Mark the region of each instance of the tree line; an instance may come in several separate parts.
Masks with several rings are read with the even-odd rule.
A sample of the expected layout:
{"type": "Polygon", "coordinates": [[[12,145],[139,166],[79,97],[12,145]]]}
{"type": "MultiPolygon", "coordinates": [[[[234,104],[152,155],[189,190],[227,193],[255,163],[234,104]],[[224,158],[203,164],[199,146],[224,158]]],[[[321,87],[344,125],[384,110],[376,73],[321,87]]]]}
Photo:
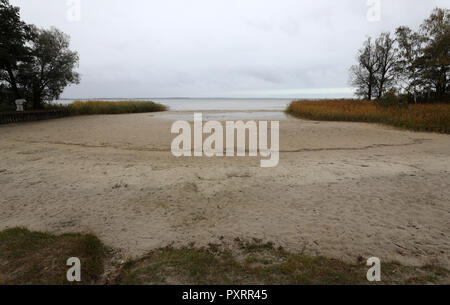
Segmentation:
{"type": "Polygon", "coordinates": [[[381,100],[388,98],[397,102],[412,103],[445,102],[450,102],[450,10],[436,7],[416,32],[406,26],[397,27],[394,34],[385,32],[375,39],[368,37],[363,46],[358,52],[357,59],[358,63],[350,68],[350,84],[356,88],[356,95],[361,98],[370,100],[374,99],[381,100]]]}
{"type": "Polygon", "coordinates": [[[8,0],[0,0],[0,101],[12,102],[16,99],[23,98],[31,102],[33,109],[42,108],[44,103],[59,98],[66,86],[79,83],[80,77],[75,70],[78,66],[79,58],[78,54],[69,48],[70,37],[56,28],[46,29],[41,29],[33,25],[29,25],[21,20],[19,8],[11,5],[8,0]]]}

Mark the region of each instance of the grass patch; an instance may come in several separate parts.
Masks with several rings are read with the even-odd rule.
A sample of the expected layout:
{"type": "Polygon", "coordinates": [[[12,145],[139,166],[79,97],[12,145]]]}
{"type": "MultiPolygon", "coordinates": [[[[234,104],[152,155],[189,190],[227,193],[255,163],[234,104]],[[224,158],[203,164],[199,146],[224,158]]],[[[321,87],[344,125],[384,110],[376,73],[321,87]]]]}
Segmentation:
{"type": "Polygon", "coordinates": [[[67,106],[73,115],[84,115],[107,114],[115,114],[138,113],[153,112],[166,111],[167,107],[163,105],[149,101],[122,101],[118,102],[110,101],[76,101],[71,104],[67,106]]]}
{"type": "MultiPolygon", "coordinates": [[[[242,251],[238,254],[233,254],[229,251],[217,251],[216,245],[212,249],[200,248],[202,249],[186,248],[177,249],[169,247],[160,249],[152,252],[143,258],[126,263],[120,273],[118,283],[128,285],[150,285],[181,284],[208,285],[216,284],[221,285],[279,285],[342,284],[346,285],[355,284],[370,284],[366,279],[368,267],[363,263],[349,264],[344,262],[319,256],[312,257],[301,254],[289,254],[281,248],[275,249],[272,244],[259,242],[245,243],[238,240],[238,247],[242,251]]],[[[420,268],[403,266],[396,263],[382,263],[382,284],[417,284],[440,283],[449,281],[449,272],[443,268],[429,266],[420,268]]]]}
{"type": "MultiPolygon", "coordinates": [[[[141,113],[166,111],[169,109],[164,105],[149,101],[76,101],[71,104],[66,105],[64,104],[56,104],[52,103],[44,104],[42,109],[35,110],[27,109],[26,108],[25,113],[30,112],[43,112],[57,110],[62,110],[69,111],[71,115],[90,115],[113,114],[141,113]]],[[[0,104],[0,114],[16,114],[16,107],[11,105],[6,105],[0,104]]]]}
{"type": "Polygon", "coordinates": [[[450,133],[450,104],[424,104],[410,105],[406,107],[399,107],[393,106],[389,107],[377,106],[375,102],[371,101],[364,101],[348,99],[340,100],[316,100],[318,101],[306,100],[294,101],[288,106],[287,113],[300,118],[316,120],[333,121],[368,122],[385,124],[401,128],[418,131],[428,131],[444,133],[450,133]]]}
{"type": "MultiPolygon", "coordinates": [[[[319,256],[315,257],[289,253],[280,247],[276,248],[272,243],[264,243],[260,240],[244,241],[235,239],[236,246],[232,252],[223,244],[210,244],[208,248],[198,248],[188,247],[179,249],[168,247],[156,250],[137,260],[131,260],[122,265],[115,266],[115,275],[109,283],[129,285],[140,285],[183,284],[194,285],[229,284],[233,285],[254,284],[282,285],[337,284],[370,284],[366,279],[367,267],[362,257],[355,265],[319,256]]],[[[71,234],[55,235],[30,231],[22,227],[0,231],[0,285],[30,284],[51,285],[59,284],[67,285],[66,273],[69,267],[65,265],[68,258],[77,256],[81,261],[81,284],[87,285],[100,283],[105,272],[104,268],[110,253],[96,236],[88,234],[71,234]]],[[[397,263],[382,263],[382,284],[450,284],[450,274],[448,270],[434,266],[416,267],[404,266],[397,263]]]]}
{"type": "Polygon", "coordinates": [[[45,233],[32,232],[23,228],[6,229],[0,232],[0,285],[7,285],[25,284],[38,285],[63,285],[72,284],[66,280],[66,272],[70,267],[66,266],[67,259],[71,257],[78,257],[81,262],[81,284],[96,284],[104,272],[104,260],[108,252],[98,238],[89,234],[73,234],[53,235],[45,233]]]}

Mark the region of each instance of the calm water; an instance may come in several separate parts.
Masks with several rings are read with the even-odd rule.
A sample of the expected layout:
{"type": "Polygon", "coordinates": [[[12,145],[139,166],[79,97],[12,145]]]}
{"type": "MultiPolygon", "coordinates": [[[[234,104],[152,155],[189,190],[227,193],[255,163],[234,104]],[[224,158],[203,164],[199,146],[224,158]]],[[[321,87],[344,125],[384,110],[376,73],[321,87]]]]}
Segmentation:
{"type": "MultiPolygon", "coordinates": [[[[161,99],[155,98],[157,99],[132,99],[135,100],[151,100],[168,106],[173,111],[186,111],[209,110],[219,110],[224,111],[228,110],[249,111],[266,110],[277,111],[281,111],[285,110],[287,106],[293,99],[161,99]]],[[[57,103],[67,104],[73,102],[73,100],[58,100],[57,103]]],[[[116,101],[125,101],[128,99],[110,99],[116,101]]],[[[109,99],[100,99],[104,101],[109,99]]]]}
{"type": "MultiPolygon", "coordinates": [[[[223,111],[216,113],[202,112],[202,119],[205,121],[215,120],[215,121],[238,120],[282,120],[288,117],[284,112],[280,111],[238,111],[230,112],[223,111]]],[[[184,113],[180,112],[176,113],[169,113],[163,112],[151,115],[161,118],[173,120],[177,120],[194,121],[194,113],[184,113]]]]}

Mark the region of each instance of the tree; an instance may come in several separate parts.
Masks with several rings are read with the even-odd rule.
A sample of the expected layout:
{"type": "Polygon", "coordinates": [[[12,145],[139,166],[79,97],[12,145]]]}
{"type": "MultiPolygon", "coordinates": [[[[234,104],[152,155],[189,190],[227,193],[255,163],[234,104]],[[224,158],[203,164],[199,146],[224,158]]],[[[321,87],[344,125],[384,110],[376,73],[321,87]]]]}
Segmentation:
{"type": "Polygon", "coordinates": [[[78,65],[79,58],[77,52],[69,50],[69,36],[55,28],[48,30],[38,29],[33,27],[34,38],[30,45],[31,52],[31,56],[29,61],[21,65],[19,72],[19,81],[24,88],[28,98],[33,104],[33,108],[37,109],[42,107],[43,102],[58,99],[66,86],[79,83],[80,75],[74,70],[78,65]]]}
{"type": "Polygon", "coordinates": [[[419,34],[414,32],[408,27],[403,26],[396,29],[396,39],[399,51],[396,68],[398,79],[398,84],[401,90],[414,97],[414,101],[417,102],[417,97],[418,93],[424,90],[424,84],[420,77],[420,74],[416,63],[423,53],[424,38],[419,34]]]}
{"type": "Polygon", "coordinates": [[[450,10],[436,8],[420,27],[419,31],[415,32],[409,28],[404,26],[397,28],[394,40],[389,33],[382,33],[372,45],[370,38],[364,43],[364,47],[358,52],[358,65],[351,67],[350,83],[357,88],[356,95],[370,100],[373,96],[380,100],[388,91],[392,97],[394,91],[405,95],[410,101],[412,96],[416,103],[419,97],[421,101],[439,101],[450,102],[450,10]]]}
{"type": "Polygon", "coordinates": [[[356,94],[357,96],[371,100],[374,95],[374,91],[376,86],[377,81],[376,76],[379,71],[380,67],[378,63],[377,51],[375,46],[370,37],[365,41],[363,48],[358,51],[358,57],[357,55],[358,65],[351,66],[350,71],[350,84],[357,88],[356,94]]]}
{"type": "Polygon", "coordinates": [[[31,28],[22,21],[20,19],[19,8],[9,4],[8,0],[0,0],[0,83],[8,83],[17,99],[22,96],[21,95],[17,81],[18,69],[21,63],[28,60],[30,53],[26,42],[33,38],[32,36],[31,28]]]}
{"type": "Polygon", "coordinates": [[[79,83],[79,74],[75,72],[79,59],[77,53],[69,49],[69,37],[55,28],[44,30],[26,24],[20,19],[19,8],[9,4],[8,0],[0,0],[0,83],[2,90],[2,96],[9,96],[7,91],[11,90],[15,98],[25,97],[33,102],[33,108],[41,108],[44,102],[58,98],[67,85],[79,83]]]}
{"type": "Polygon", "coordinates": [[[422,56],[416,61],[421,76],[427,87],[431,89],[437,99],[448,98],[448,94],[450,83],[450,10],[436,8],[420,27],[420,34],[424,37],[425,43],[422,56]]]}
{"type": "Polygon", "coordinates": [[[449,18],[450,12],[448,9],[442,9],[436,8],[432,13],[429,18],[426,19],[417,32],[412,31],[409,27],[399,27],[396,31],[396,39],[398,43],[399,53],[399,57],[397,65],[397,71],[403,85],[402,89],[414,97],[414,101],[417,101],[417,96],[424,100],[434,99],[448,101],[450,94],[450,28],[449,18]]]}
{"type": "Polygon", "coordinates": [[[395,40],[391,38],[390,33],[382,33],[375,43],[375,46],[377,71],[375,75],[376,83],[377,99],[381,99],[384,94],[393,87],[396,78],[395,69],[397,61],[397,49],[395,46],[395,40]]]}

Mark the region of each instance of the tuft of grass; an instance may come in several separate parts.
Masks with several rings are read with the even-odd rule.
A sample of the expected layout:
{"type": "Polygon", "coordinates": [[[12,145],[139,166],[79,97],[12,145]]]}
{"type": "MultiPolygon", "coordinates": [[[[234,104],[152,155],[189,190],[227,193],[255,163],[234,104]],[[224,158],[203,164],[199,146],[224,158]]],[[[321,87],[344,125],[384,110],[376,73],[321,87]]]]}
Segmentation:
{"type": "MultiPolygon", "coordinates": [[[[317,285],[337,284],[342,285],[359,284],[363,285],[370,284],[366,278],[368,267],[363,262],[352,264],[319,256],[313,257],[301,254],[289,254],[281,248],[275,249],[271,243],[238,243],[242,253],[234,254],[229,251],[220,251],[202,248],[183,248],[177,249],[168,247],[157,250],[140,259],[128,262],[122,269],[118,278],[118,283],[126,285],[164,285],[168,284],[221,285],[317,285]]],[[[450,273],[443,268],[428,266],[419,268],[403,266],[397,263],[381,263],[382,281],[377,284],[411,284],[448,283],[450,273]]]]}
{"type": "Polygon", "coordinates": [[[137,113],[166,111],[167,107],[163,105],[149,101],[105,101],[76,101],[69,105],[68,107],[72,115],[83,115],[106,114],[114,114],[137,113]]]}
{"type": "Polygon", "coordinates": [[[300,118],[316,120],[333,121],[368,122],[384,124],[406,129],[418,131],[427,131],[445,133],[450,133],[450,104],[416,104],[405,107],[400,107],[396,106],[388,107],[379,106],[373,101],[365,101],[349,99],[342,99],[340,100],[301,100],[292,102],[287,109],[287,113],[300,118]]]}
{"type": "Polygon", "coordinates": [[[76,257],[80,259],[81,263],[81,282],[76,284],[96,284],[101,277],[104,271],[104,264],[107,254],[107,250],[98,238],[89,234],[73,234],[53,235],[45,233],[36,232],[32,232],[24,228],[15,228],[0,231],[0,285],[7,285],[27,284],[34,285],[63,285],[74,284],[67,281],[66,274],[70,266],[66,266],[67,260],[71,257],[76,257]]]}
{"type": "Polygon", "coordinates": [[[242,241],[239,237],[234,240],[240,249],[249,253],[260,251],[269,250],[273,250],[275,245],[271,242],[263,243],[262,240],[254,238],[252,242],[248,242],[242,241]]]}

